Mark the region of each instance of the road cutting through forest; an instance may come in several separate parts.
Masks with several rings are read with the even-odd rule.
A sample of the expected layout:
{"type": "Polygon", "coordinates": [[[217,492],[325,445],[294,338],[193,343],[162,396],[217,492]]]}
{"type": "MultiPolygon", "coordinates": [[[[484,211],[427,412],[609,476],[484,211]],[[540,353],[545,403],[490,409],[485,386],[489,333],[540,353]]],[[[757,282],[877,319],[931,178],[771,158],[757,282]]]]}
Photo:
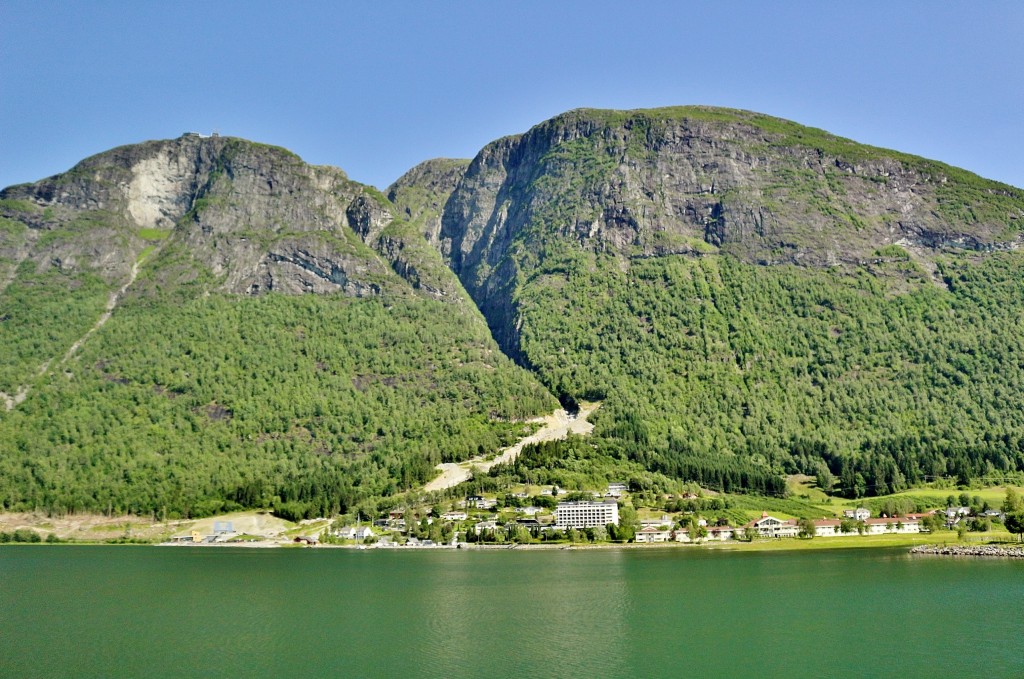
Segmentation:
{"type": "Polygon", "coordinates": [[[470,479],[474,471],[485,473],[495,465],[509,463],[515,460],[527,444],[566,438],[569,433],[585,435],[591,432],[595,426],[588,421],[588,417],[600,407],[600,403],[581,403],[577,414],[573,416],[563,409],[557,410],[550,415],[530,421],[542,422],[543,426],[535,432],[522,438],[515,444],[502,450],[498,455],[493,457],[479,456],[460,463],[441,463],[435,468],[441,472],[439,476],[425,485],[424,490],[428,492],[441,490],[455,486],[470,479]]]}

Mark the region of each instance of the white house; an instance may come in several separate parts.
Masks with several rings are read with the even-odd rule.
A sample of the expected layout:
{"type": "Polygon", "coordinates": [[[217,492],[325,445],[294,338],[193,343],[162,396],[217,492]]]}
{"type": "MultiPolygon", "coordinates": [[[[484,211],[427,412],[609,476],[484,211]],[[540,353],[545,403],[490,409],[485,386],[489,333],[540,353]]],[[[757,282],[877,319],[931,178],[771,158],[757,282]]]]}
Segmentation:
{"type": "Polygon", "coordinates": [[[764,511],[761,518],[750,522],[744,525],[752,527],[763,537],[796,537],[799,532],[798,522],[794,519],[783,520],[770,516],[764,511]]]}
{"type": "Polygon", "coordinates": [[[668,542],[671,537],[671,531],[658,529],[653,527],[645,527],[635,533],[635,542],[640,543],[659,543],[668,542]]]}
{"type": "MultiPolygon", "coordinates": [[[[813,521],[815,528],[815,536],[820,537],[830,537],[842,534],[841,529],[842,521],[837,519],[821,519],[813,521]]],[[[846,510],[851,512],[854,510],[846,510]]]]}
{"type": "MultiPolygon", "coordinates": [[[[722,526],[706,527],[706,521],[699,525],[706,528],[706,535],[702,540],[709,541],[725,541],[739,538],[740,530],[731,526],[722,526]]],[[[694,541],[691,537],[688,528],[679,528],[673,532],[675,542],[689,543],[694,541]]]]}
{"type": "Polygon", "coordinates": [[[644,528],[652,527],[657,528],[661,526],[670,526],[674,523],[672,517],[668,515],[663,515],[662,517],[654,519],[643,519],[639,521],[641,527],[644,528]]]}
{"type": "MultiPolygon", "coordinates": [[[[884,518],[869,518],[864,520],[865,534],[872,535],[894,533],[921,533],[920,515],[913,516],[884,518]]],[[[834,519],[823,519],[814,521],[816,537],[829,537],[845,535],[841,529],[842,520],[834,519]]]]}
{"type": "Polygon", "coordinates": [[[497,521],[491,520],[480,522],[474,525],[474,530],[476,535],[480,535],[484,530],[496,530],[499,526],[497,521]]]}
{"type": "Polygon", "coordinates": [[[968,517],[971,513],[970,507],[950,507],[945,510],[946,522],[946,526],[953,526],[957,524],[961,518],[968,517]]]}
{"type": "Polygon", "coordinates": [[[712,541],[723,541],[730,540],[735,538],[737,529],[730,526],[715,526],[707,529],[707,540],[712,541]]]}
{"type": "Polygon", "coordinates": [[[858,521],[862,521],[871,517],[871,511],[863,507],[859,507],[855,509],[847,509],[843,511],[844,517],[854,519],[858,521]]]}
{"type": "Polygon", "coordinates": [[[467,520],[468,516],[467,512],[461,511],[452,511],[441,514],[440,518],[447,521],[463,521],[467,520]]]}
{"type": "Polygon", "coordinates": [[[865,521],[868,534],[903,533],[921,533],[921,525],[919,520],[907,517],[892,517],[890,518],[881,518],[869,519],[865,521]]]}
{"type": "Polygon", "coordinates": [[[351,540],[363,540],[374,536],[375,535],[369,526],[361,526],[357,527],[344,527],[335,532],[336,536],[342,539],[351,540]]]}

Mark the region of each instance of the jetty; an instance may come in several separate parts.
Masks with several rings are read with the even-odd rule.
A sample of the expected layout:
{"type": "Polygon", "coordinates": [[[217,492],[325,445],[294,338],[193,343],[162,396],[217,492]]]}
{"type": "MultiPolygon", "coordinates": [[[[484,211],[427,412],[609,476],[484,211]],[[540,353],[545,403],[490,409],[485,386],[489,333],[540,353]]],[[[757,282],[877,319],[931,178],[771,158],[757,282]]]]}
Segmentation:
{"type": "Polygon", "coordinates": [[[1024,546],[995,545],[991,544],[988,545],[920,545],[910,549],[910,554],[922,554],[952,556],[974,556],[997,557],[1024,558],[1024,546]]]}

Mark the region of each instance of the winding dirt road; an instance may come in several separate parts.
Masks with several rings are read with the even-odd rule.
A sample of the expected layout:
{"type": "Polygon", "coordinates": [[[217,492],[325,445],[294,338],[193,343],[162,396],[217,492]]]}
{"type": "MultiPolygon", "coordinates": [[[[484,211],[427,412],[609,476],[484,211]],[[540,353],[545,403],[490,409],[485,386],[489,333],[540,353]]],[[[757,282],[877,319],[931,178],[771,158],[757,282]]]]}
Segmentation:
{"type": "Polygon", "coordinates": [[[543,427],[532,434],[522,438],[515,444],[503,450],[493,458],[476,457],[462,463],[442,463],[436,467],[441,473],[438,477],[426,484],[423,490],[430,492],[452,487],[470,479],[474,469],[485,473],[495,465],[514,461],[525,445],[545,441],[563,439],[570,433],[584,435],[593,430],[593,425],[586,419],[601,405],[597,403],[581,403],[577,416],[573,417],[561,408],[548,416],[530,421],[544,423],[543,427]]]}

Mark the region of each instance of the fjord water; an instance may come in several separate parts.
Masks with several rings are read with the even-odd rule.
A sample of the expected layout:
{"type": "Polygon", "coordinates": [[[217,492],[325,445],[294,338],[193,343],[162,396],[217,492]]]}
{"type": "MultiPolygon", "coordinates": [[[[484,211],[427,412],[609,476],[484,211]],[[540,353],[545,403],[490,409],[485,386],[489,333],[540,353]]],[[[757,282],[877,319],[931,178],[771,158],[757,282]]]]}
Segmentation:
{"type": "Polygon", "coordinates": [[[10,546],[0,550],[0,677],[459,677],[566,676],[639,677],[851,677],[1024,676],[1024,562],[913,556],[900,549],[778,553],[717,553],[695,549],[639,549],[575,551],[365,551],[333,550],[10,546]]]}

